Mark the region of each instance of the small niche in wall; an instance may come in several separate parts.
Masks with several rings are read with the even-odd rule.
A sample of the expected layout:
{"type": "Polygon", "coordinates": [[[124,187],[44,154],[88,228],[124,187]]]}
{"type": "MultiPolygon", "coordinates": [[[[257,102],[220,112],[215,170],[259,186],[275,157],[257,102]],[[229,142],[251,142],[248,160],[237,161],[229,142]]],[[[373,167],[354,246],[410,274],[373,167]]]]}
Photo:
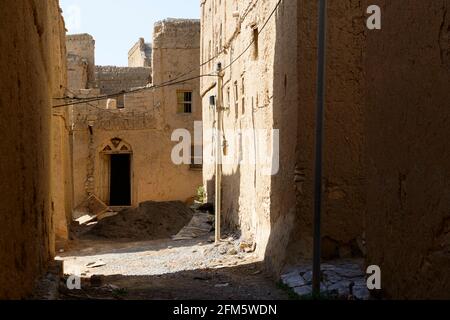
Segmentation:
{"type": "Polygon", "coordinates": [[[253,32],[253,59],[256,60],[258,59],[259,53],[259,30],[257,26],[255,24],[252,28],[253,32]]]}

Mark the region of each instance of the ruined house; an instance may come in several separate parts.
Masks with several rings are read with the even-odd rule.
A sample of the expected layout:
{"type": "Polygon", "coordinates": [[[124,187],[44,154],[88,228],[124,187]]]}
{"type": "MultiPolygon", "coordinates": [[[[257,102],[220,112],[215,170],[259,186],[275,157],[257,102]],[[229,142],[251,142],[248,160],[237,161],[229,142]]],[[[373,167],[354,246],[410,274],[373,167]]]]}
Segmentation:
{"type": "MultiPolygon", "coordinates": [[[[365,258],[367,265],[380,265],[383,275],[383,287],[385,296],[395,298],[448,298],[449,275],[444,272],[449,268],[448,240],[449,174],[448,117],[448,74],[449,35],[448,0],[425,2],[416,0],[394,3],[387,1],[349,1],[328,1],[328,14],[325,152],[323,185],[324,195],[322,253],[324,259],[359,257],[365,258]],[[365,13],[368,5],[380,5],[383,13],[383,30],[370,31],[366,28],[365,13]]],[[[224,74],[223,87],[217,88],[217,79],[203,78],[201,82],[203,101],[204,145],[214,145],[208,155],[215,160],[215,135],[206,133],[217,127],[215,110],[210,97],[222,89],[224,112],[222,157],[235,159],[222,165],[222,217],[224,226],[255,240],[268,268],[278,274],[283,266],[312,256],[313,224],[314,145],[317,44],[317,3],[313,1],[225,1],[203,0],[201,4],[202,25],[201,74],[216,73],[217,64],[221,63],[224,74]],[[279,170],[273,176],[267,175],[265,167],[246,160],[250,150],[274,150],[274,128],[279,130],[279,170]],[[266,137],[258,140],[256,131],[266,129],[266,137]],[[246,129],[255,132],[254,136],[241,134],[246,129]]],[[[213,160],[204,162],[204,179],[209,201],[214,202],[215,167],[213,160]]]]}
{"type": "MultiPolygon", "coordinates": [[[[168,19],[155,24],[152,48],[141,40],[131,49],[129,55],[130,67],[100,66],[93,66],[95,42],[90,35],[72,35],[67,37],[67,42],[69,65],[69,95],[79,98],[89,98],[132,91],[138,89],[136,93],[122,94],[105,99],[70,106],[72,145],[75,218],[82,214],[87,209],[83,206],[87,198],[93,195],[107,206],[114,207],[135,206],[144,201],[164,201],[177,200],[186,201],[195,196],[198,188],[201,184],[201,170],[188,164],[176,166],[171,159],[172,149],[176,143],[170,139],[174,129],[184,128],[194,135],[194,121],[201,121],[201,107],[199,93],[199,79],[194,79],[164,88],[151,88],[153,83],[169,82],[191,70],[193,65],[199,64],[200,24],[198,20],[188,20],[168,19]]],[[[190,76],[198,75],[197,69],[190,76]]]]}
{"type": "Polygon", "coordinates": [[[152,49],[152,43],[146,43],[144,38],[140,38],[138,42],[131,48],[128,54],[128,67],[151,67],[152,49]]]}
{"type": "MultiPolygon", "coordinates": [[[[313,181],[316,76],[317,2],[304,0],[231,1],[201,0],[202,21],[167,19],[156,24],[151,46],[142,39],[129,51],[129,68],[95,66],[95,40],[87,34],[66,36],[58,1],[17,0],[13,3],[0,2],[0,106],[3,150],[0,169],[1,191],[0,244],[0,298],[24,298],[31,292],[35,280],[44,272],[55,253],[55,239],[67,240],[72,211],[93,195],[109,206],[130,206],[146,200],[185,200],[193,196],[202,179],[201,173],[196,166],[173,164],[170,157],[175,142],[170,140],[173,130],[183,128],[193,134],[195,121],[203,118],[203,179],[209,201],[213,202],[215,173],[215,138],[217,97],[222,93],[224,141],[220,151],[228,161],[223,164],[222,209],[224,227],[256,242],[258,252],[269,270],[278,276],[283,267],[312,256],[313,181]],[[253,161],[262,149],[269,160],[279,153],[279,160],[260,163],[253,161]],[[218,88],[217,63],[223,70],[223,86],[218,88]],[[152,89],[152,83],[172,85],[152,89]],[[138,88],[137,92],[114,95],[138,88]],[[197,76],[202,79],[178,81],[197,76]],[[87,103],[79,98],[94,98],[87,103]]],[[[384,298],[449,298],[450,236],[450,163],[448,90],[450,66],[448,0],[420,1],[349,0],[328,2],[327,73],[323,238],[323,259],[361,257],[370,265],[381,266],[384,298]],[[365,26],[365,9],[374,3],[382,8],[382,30],[368,30],[365,26]]]]}

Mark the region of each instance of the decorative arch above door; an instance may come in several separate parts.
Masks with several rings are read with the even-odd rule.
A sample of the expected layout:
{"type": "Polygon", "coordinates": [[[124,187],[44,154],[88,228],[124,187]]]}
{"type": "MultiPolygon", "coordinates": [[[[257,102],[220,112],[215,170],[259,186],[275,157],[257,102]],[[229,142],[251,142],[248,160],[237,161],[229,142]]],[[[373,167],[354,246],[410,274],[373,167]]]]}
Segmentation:
{"type": "Polygon", "coordinates": [[[103,147],[101,153],[106,154],[130,154],[132,153],[132,149],[130,144],[119,138],[113,138],[103,147]]]}

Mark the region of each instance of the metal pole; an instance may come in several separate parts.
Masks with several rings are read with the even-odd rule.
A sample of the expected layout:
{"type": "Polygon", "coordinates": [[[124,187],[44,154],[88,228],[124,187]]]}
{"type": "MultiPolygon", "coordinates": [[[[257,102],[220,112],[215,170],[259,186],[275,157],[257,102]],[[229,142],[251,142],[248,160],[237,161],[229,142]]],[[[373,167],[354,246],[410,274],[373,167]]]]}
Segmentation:
{"type": "Polygon", "coordinates": [[[324,120],[325,86],[326,43],[326,8],[327,4],[326,0],[319,0],[319,13],[318,17],[319,21],[318,30],[318,49],[317,82],[316,138],[315,173],[314,228],[314,246],[313,269],[313,296],[317,298],[320,294],[321,274],[321,222],[322,200],[323,150],[324,120]]]}
{"type": "Polygon", "coordinates": [[[222,66],[219,62],[217,66],[218,80],[218,95],[216,105],[216,116],[216,157],[215,180],[215,242],[219,243],[221,239],[221,191],[222,169],[222,134],[223,130],[222,125],[222,116],[223,106],[222,102],[223,76],[222,66]]]}

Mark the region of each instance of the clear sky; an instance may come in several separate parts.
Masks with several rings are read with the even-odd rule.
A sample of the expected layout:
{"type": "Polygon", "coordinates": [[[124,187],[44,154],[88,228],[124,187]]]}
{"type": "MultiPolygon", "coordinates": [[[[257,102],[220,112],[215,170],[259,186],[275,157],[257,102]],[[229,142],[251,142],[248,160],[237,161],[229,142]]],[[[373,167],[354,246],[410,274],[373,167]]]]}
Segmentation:
{"type": "Polygon", "coordinates": [[[96,41],[96,65],[108,65],[127,66],[128,60],[128,51],[141,36],[148,42],[152,41],[153,26],[155,22],[167,18],[200,18],[200,0],[59,0],[69,34],[80,33],[90,33],[96,41]]]}

